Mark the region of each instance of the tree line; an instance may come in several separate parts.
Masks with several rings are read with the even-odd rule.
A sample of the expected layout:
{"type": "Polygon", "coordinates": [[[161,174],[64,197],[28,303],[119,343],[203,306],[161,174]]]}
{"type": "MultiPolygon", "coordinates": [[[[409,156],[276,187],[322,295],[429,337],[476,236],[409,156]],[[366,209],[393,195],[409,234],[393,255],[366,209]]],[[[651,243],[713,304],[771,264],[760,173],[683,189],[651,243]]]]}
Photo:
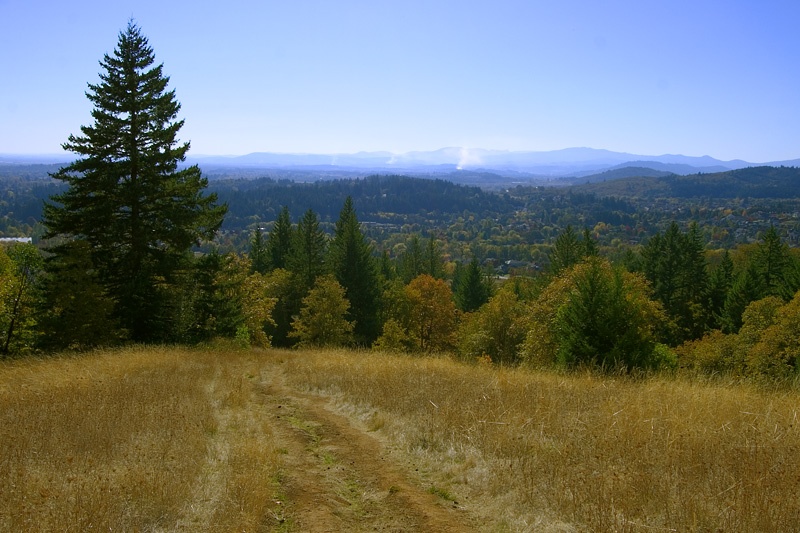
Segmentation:
{"type": "MultiPolygon", "coordinates": [[[[637,247],[608,257],[597,241],[596,227],[575,231],[571,224],[558,233],[547,253],[546,270],[538,275],[498,278],[473,255],[457,261],[443,253],[448,242],[441,234],[412,232],[390,249],[378,249],[362,230],[352,196],[343,197],[332,232],[324,231],[319,214],[308,208],[294,225],[289,206],[282,206],[266,234],[258,224],[251,233],[246,253],[194,252],[200,244],[211,240],[222,226],[227,210],[196,166],[180,167],[190,144],[178,142],[180,106],[145,37],[132,21],[120,35],[114,54],[103,56],[100,83],[88,85],[94,123],[68,138],[63,147],[80,157],[51,175],[64,186],[44,206],[45,245],[15,244],[0,250],[0,356],[131,343],[199,343],[222,337],[257,346],[345,346],[409,352],[446,352],[499,364],[573,367],[585,365],[624,370],[686,367],[707,371],[778,376],[794,375],[798,368],[800,262],[773,225],[753,244],[715,255],[705,249],[703,235],[696,222],[682,229],[675,221],[637,247]]],[[[348,186],[386,188],[386,183],[377,178],[354,182],[348,186]]],[[[626,203],[608,199],[608,208],[626,211],[626,203]]],[[[489,220],[481,229],[491,235],[495,229],[489,220]]]]}

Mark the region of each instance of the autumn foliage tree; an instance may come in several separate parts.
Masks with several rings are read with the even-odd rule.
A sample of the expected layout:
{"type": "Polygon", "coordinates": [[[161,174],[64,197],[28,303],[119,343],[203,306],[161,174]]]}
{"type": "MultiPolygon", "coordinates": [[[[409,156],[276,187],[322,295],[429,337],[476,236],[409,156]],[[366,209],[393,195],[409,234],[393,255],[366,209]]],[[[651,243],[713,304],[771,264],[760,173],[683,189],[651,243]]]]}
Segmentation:
{"type": "Polygon", "coordinates": [[[35,341],[35,332],[36,318],[35,314],[38,288],[38,279],[41,273],[43,259],[34,245],[26,243],[15,243],[5,250],[0,246],[0,357],[27,352],[32,349],[35,341]]]}
{"type": "Polygon", "coordinates": [[[413,339],[418,350],[428,352],[450,350],[454,345],[458,314],[449,285],[443,280],[435,278],[427,274],[423,274],[413,279],[405,288],[409,311],[407,327],[410,335],[413,339]]]}
{"type": "Polygon", "coordinates": [[[317,279],[314,286],[302,301],[302,307],[299,315],[293,319],[291,337],[298,338],[298,346],[331,347],[344,346],[352,341],[353,323],[347,320],[347,312],[350,305],[345,296],[345,290],[332,275],[324,275],[317,279]]]}
{"type": "Polygon", "coordinates": [[[468,359],[488,355],[493,362],[504,364],[515,364],[519,362],[519,350],[526,333],[524,317],[526,313],[525,304],[518,298],[513,286],[510,285],[501,289],[484,305],[471,314],[465,315],[459,328],[458,337],[459,352],[468,359]]]}

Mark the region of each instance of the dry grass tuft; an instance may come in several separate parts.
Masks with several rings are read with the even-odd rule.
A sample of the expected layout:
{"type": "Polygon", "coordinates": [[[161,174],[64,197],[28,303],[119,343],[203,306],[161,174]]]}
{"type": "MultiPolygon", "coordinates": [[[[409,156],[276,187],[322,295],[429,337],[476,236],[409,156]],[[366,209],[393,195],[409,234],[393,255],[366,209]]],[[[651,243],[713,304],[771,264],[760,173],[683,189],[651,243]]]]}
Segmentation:
{"type": "Polygon", "coordinates": [[[551,531],[575,530],[606,531],[795,531],[800,523],[800,395],[795,391],[769,391],[745,385],[699,383],[665,378],[637,380],[584,374],[562,375],[464,365],[445,359],[335,352],[300,352],[288,364],[288,376],[295,385],[333,396],[349,413],[358,413],[368,429],[377,429],[408,452],[427,474],[433,486],[468,505],[492,529],[551,531]]]}

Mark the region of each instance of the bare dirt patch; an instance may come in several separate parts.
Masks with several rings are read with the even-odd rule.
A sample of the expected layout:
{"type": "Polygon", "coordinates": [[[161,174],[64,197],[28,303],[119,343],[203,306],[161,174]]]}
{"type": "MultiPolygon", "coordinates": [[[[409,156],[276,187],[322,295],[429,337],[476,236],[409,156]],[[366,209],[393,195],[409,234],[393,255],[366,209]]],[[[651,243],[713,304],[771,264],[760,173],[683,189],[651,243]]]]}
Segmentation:
{"type": "Polygon", "coordinates": [[[285,384],[279,368],[274,365],[268,375],[263,375],[256,401],[262,401],[274,414],[274,434],[284,454],[281,484],[286,496],[286,514],[292,522],[292,529],[311,532],[365,531],[420,531],[459,532],[472,530],[468,517],[456,504],[415,484],[411,473],[391,459],[379,440],[330,409],[325,398],[306,394],[292,389],[285,384]]]}

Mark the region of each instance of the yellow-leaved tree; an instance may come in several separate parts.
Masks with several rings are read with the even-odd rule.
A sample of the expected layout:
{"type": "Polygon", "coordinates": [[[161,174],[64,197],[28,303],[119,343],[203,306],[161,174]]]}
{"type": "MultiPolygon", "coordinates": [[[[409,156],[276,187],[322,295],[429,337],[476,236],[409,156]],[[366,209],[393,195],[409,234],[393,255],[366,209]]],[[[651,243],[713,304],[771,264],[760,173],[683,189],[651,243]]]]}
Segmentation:
{"type": "Polygon", "coordinates": [[[405,288],[405,295],[407,299],[409,311],[407,329],[417,349],[426,352],[451,350],[455,345],[455,333],[458,321],[458,314],[450,287],[445,281],[433,277],[427,274],[422,274],[413,279],[405,288]]]}
{"type": "Polygon", "coordinates": [[[345,296],[345,290],[332,275],[328,274],[317,278],[314,285],[302,302],[302,306],[299,316],[294,317],[290,336],[298,339],[298,347],[334,347],[343,346],[352,342],[354,324],[346,319],[348,309],[350,305],[345,296]]]}
{"type": "Polygon", "coordinates": [[[513,364],[518,362],[518,352],[526,334],[524,317],[526,313],[525,304],[519,300],[511,283],[502,288],[484,305],[474,312],[466,315],[459,328],[458,340],[460,354],[469,358],[489,356],[493,362],[504,364],[513,364]]]}

